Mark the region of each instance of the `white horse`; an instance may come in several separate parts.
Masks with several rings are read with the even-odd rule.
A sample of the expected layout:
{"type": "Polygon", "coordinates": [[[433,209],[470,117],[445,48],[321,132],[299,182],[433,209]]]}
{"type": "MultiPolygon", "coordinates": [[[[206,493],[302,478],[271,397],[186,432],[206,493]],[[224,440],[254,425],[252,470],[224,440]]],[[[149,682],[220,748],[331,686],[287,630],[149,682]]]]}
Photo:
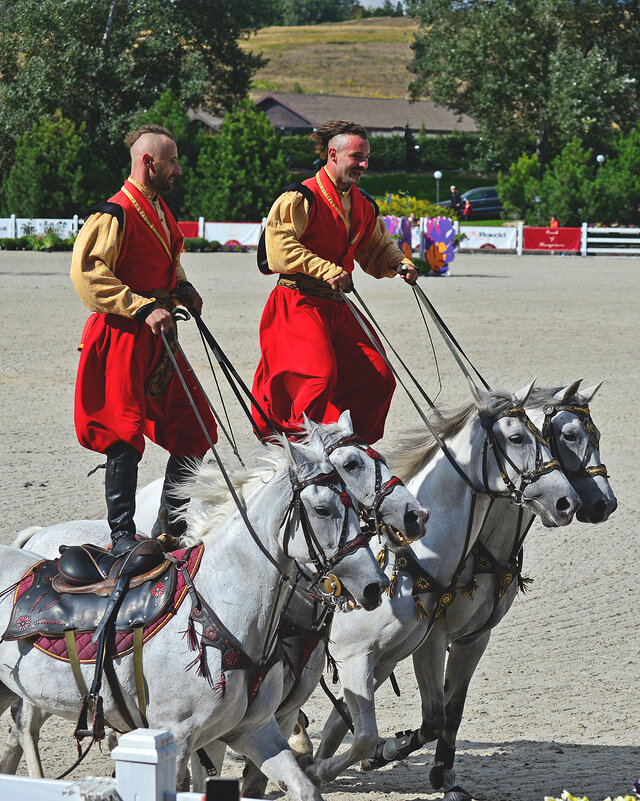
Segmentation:
{"type": "MultiPolygon", "coordinates": [[[[437,740],[436,752],[430,780],[435,790],[444,789],[446,801],[460,801],[471,796],[457,784],[453,768],[457,737],[470,681],[487,646],[493,628],[500,622],[515,600],[520,582],[523,540],[534,518],[532,513],[497,498],[484,522],[478,540],[479,544],[460,577],[459,589],[441,625],[435,626],[427,639],[412,655],[422,702],[422,722],[420,728],[379,743],[374,757],[365,767],[376,767],[404,757],[431,741],[437,740]]],[[[566,387],[534,390],[526,405],[527,411],[533,422],[541,428],[562,469],[579,495],[582,505],[576,516],[581,520],[592,523],[603,523],[615,510],[617,502],[608,480],[605,467],[600,462],[599,433],[590,416],[589,405],[600,385],[578,392],[580,380],[566,387]]]]}
{"type": "MultiPolygon", "coordinates": [[[[403,547],[424,535],[428,514],[398,479],[392,476],[383,458],[354,434],[350,414],[346,410],[334,424],[318,425],[306,419],[304,442],[309,445],[315,436],[321,439],[331,462],[366,516],[384,525],[383,532],[390,547],[403,547]]],[[[288,637],[283,644],[289,662],[296,669],[286,674],[283,690],[283,703],[275,714],[285,735],[289,736],[295,724],[299,707],[306,701],[320,679],[325,659],[325,644],[330,618],[325,610],[315,608],[304,593],[296,593],[286,611],[288,637]],[[310,652],[310,643],[316,638],[316,647],[310,652]]],[[[109,541],[109,530],[106,521],[77,521],[73,524],[61,524],[35,530],[28,529],[18,535],[14,544],[24,546],[48,558],[56,558],[60,544],[72,545],[88,542],[105,546],[109,541]]],[[[24,704],[15,704],[12,713],[17,722],[11,733],[0,763],[1,772],[16,772],[24,742],[28,770],[39,776],[39,759],[34,759],[39,727],[43,721],[36,710],[28,710],[24,704]]],[[[163,483],[161,478],[139,491],[136,500],[136,522],[139,529],[149,529],[155,519],[163,483]]],[[[191,770],[195,788],[203,786],[205,778],[195,760],[191,770]]],[[[219,747],[211,752],[215,766],[219,770],[225,749],[219,747]]],[[[254,781],[262,783],[261,775],[258,771],[254,781]]]]}
{"type": "Polygon", "coordinates": [[[432,623],[444,617],[454,597],[462,568],[479,535],[494,497],[502,496],[539,514],[545,526],[568,525],[581,502],[550,454],[544,441],[525,415],[522,407],[532,390],[532,384],[514,395],[472,389],[474,404],[447,417],[433,420],[457,466],[457,470],[431,435],[422,436],[420,446],[405,450],[406,474],[412,476],[407,485],[422,503],[429,501],[431,512],[428,534],[410,549],[419,568],[413,575],[397,572],[394,591],[368,620],[359,615],[337,618],[332,631],[332,653],[339,665],[344,698],[354,726],[353,745],[343,753],[333,756],[346,731],[346,724],[335,709],[329,717],[315,761],[306,771],[315,782],[329,782],[350,765],[372,754],[377,743],[374,692],[389,676],[398,662],[419,649],[438,626],[432,623]]]}
{"type": "MultiPolygon", "coordinates": [[[[340,606],[375,608],[387,583],[369,547],[353,549],[352,542],[362,537],[357,517],[337,476],[333,474],[319,437],[311,446],[294,445],[281,438],[281,448],[267,448],[272,476],[266,483],[265,471],[251,473],[243,484],[253,490],[246,499],[246,511],[261,543],[278,565],[274,568],[251,537],[239,513],[231,515],[221,479],[204,466],[195,476],[189,492],[203,503],[203,512],[192,523],[206,544],[195,583],[202,597],[214,610],[221,624],[239,642],[239,651],[257,667],[269,663],[273,644],[267,641],[268,620],[278,620],[288,594],[281,578],[298,570],[314,574],[319,581],[330,570],[342,588],[340,606]],[[283,527],[283,521],[297,499],[309,524],[296,520],[283,527]],[[226,518],[223,526],[214,531],[220,517],[226,518]]],[[[181,635],[189,626],[189,603],[182,604],[170,622],[144,645],[148,701],[146,717],[151,727],[169,727],[179,745],[177,773],[179,785],[184,781],[190,752],[217,739],[254,761],[272,780],[286,786],[291,798],[320,801],[321,795],[300,770],[273,716],[281,698],[284,668],[280,659],[268,670],[253,701],[249,701],[250,687],[259,670],[227,670],[224,698],[213,692],[204,678],[185,672],[194,657],[181,635]]],[[[41,710],[73,719],[78,715],[79,695],[69,668],[39,652],[28,640],[0,643],[0,681],[6,690],[0,696],[5,709],[11,692],[41,710]]],[[[11,548],[3,548],[0,585],[12,585],[32,566],[34,555],[11,548]]],[[[132,658],[114,658],[115,671],[128,706],[135,710],[136,689],[132,658]]],[[[104,691],[104,716],[124,731],[127,727],[107,686],[104,691]]],[[[221,653],[209,647],[208,660],[211,675],[222,674],[221,653]]],[[[8,625],[11,604],[5,599],[0,605],[0,627],[8,625]]],[[[90,678],[93,666],[82,666],[85,681],[90,678]]]]}

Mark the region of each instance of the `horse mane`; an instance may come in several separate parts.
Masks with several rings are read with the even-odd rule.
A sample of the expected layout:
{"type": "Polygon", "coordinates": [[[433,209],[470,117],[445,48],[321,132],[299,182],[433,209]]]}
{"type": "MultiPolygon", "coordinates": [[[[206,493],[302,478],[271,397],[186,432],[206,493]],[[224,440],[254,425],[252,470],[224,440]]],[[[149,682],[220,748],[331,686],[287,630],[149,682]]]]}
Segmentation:
{"type": "MultiPolygon", "coordinates": [[[[401,435],[398,447],[392,451],[387,460],[392,472],[404,481],[415,475],[421,467],[432,459],[440,447],[432,434],[427,428],[401,435]]],[[[474,403],[448,410],[436,407],[427,412],[427,417],[441,439],[446,441],[459,433],[477,413],[480,417],[496,412],[514,403],[513,394],[505,390],[492,390],[490,393],[492,400],[491,406],[480,408],[474,403]]]]}
{"type": "MultiPolygon", "coordinates": [[[[526,403],[526,407],[531,408],[539,408],[553,401],[554,396],[564,387],[535,387],[526,403]]],[[[585,404],[585,400],[578,390],[567,402],[579,405],[585,404]]]]}
{"type": "MultiPolygon", "coordinates": [[[[304,481],[319,473],[329,472],[331,468],[325,450],[311,443],[297,444],[292,448],[285,435],[277,435],[267,444],[261,446],[251,454],[251,466],[226,471],[231,483],[241,503],[246,507],[247,499],[255,492],[279,474],[290,470],[299,481],[304,481]]],[[[177,516],[187,520],[189,533],[199,538],[218,529],[238,508],[218,465],[210,461],[198,465],[194,464],[188,477],[176,487],[176,494],[188,497],[197,502],[181,510],[177,516]]]]}

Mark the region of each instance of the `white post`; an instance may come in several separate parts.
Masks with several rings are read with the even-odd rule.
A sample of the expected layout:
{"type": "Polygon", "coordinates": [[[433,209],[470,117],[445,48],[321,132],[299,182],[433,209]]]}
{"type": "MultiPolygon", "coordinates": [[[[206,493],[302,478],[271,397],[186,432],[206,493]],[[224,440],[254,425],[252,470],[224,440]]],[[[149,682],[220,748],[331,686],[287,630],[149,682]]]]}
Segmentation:
{"type": "Polygon", "coordinates": [[[424,261],[425,257],[424,248],[424,234],[426,222],[426,218],[421,217],[419,221],[420,240],[419,251],[419,255],[420,259],[424,261]]]}
{"type": "Polygon", "coordinates": [[[198,220],[198,237],[203,238],[204,238],[205,226],[205,221],[203,216],[200,216],[198,220]]]}
{"type": "Polygon", "coordinates": [[[176,753],[178,748],[171,733],[167,731],[148,729],[137,729],[123,735],[111,755],[116,764],[116,788],[122,801],[164,801],[166,792],[175,793],[176,783],[176,753]]]}
{"type": "Polygon", "coordinates": [[[72,233],[73,235],[77,235],[78,231],[78,225],[79,219],[77,214],[74,214],[72,221],[72,233]]]}
{"type": "Polygon", "coordinates": [[[524,245],[524,223],[519,221],[517,225],[516,244],[516,254],[519,256],[523,255],[524,245]]]}
{"type": "Polygon", "coordinates": [[[9,237],[12,238],[16,238],[16,218],[15,214],[11,214],[10,219],[9,237]]]}
{"type": "Polygon", "coordinates": [[[588,253],[587,248],[587,229],[588,225],[586,222],[581,224],[581,256],[587,256],[588,253]]]}

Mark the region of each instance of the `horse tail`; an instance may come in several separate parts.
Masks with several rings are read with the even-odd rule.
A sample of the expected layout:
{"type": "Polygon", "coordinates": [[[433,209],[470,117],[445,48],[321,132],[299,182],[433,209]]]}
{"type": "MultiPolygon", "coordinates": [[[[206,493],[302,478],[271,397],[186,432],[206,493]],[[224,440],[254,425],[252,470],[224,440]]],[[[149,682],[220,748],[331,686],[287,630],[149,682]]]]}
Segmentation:
{"type": "Polygon", "coordinates": [[[30,526],[20,531],[16,536],[12,544],[13,547],[20,548],[24,548],[32,536],[37,532],[43,528],[42,526],[30,526]]]}

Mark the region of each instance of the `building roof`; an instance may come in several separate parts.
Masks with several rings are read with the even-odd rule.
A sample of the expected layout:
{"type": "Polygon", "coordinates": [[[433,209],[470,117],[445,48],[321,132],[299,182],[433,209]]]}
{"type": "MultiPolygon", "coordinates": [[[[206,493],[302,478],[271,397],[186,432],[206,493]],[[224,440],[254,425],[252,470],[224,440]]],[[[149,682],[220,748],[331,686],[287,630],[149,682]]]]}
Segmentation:
{"type": "Polygon", "coordinates": [[[430,101],[410,102],[404,99],[390,99],[340,96],[319,94],[269,93],[257,100],[257,106],[265,112],[274,127],[292,130],[299,129],[301,133],[310,131],[331,119],[350,119],[363,124],[370,134],[381,133],[402,132],[407,125],[412,132],[418,133],[424,125],[425,133],[437,135],[449,134],[454,131],[461,132],[475,132],[477,128],[474,119],[467,115],[460,115],[430,101]]]}

